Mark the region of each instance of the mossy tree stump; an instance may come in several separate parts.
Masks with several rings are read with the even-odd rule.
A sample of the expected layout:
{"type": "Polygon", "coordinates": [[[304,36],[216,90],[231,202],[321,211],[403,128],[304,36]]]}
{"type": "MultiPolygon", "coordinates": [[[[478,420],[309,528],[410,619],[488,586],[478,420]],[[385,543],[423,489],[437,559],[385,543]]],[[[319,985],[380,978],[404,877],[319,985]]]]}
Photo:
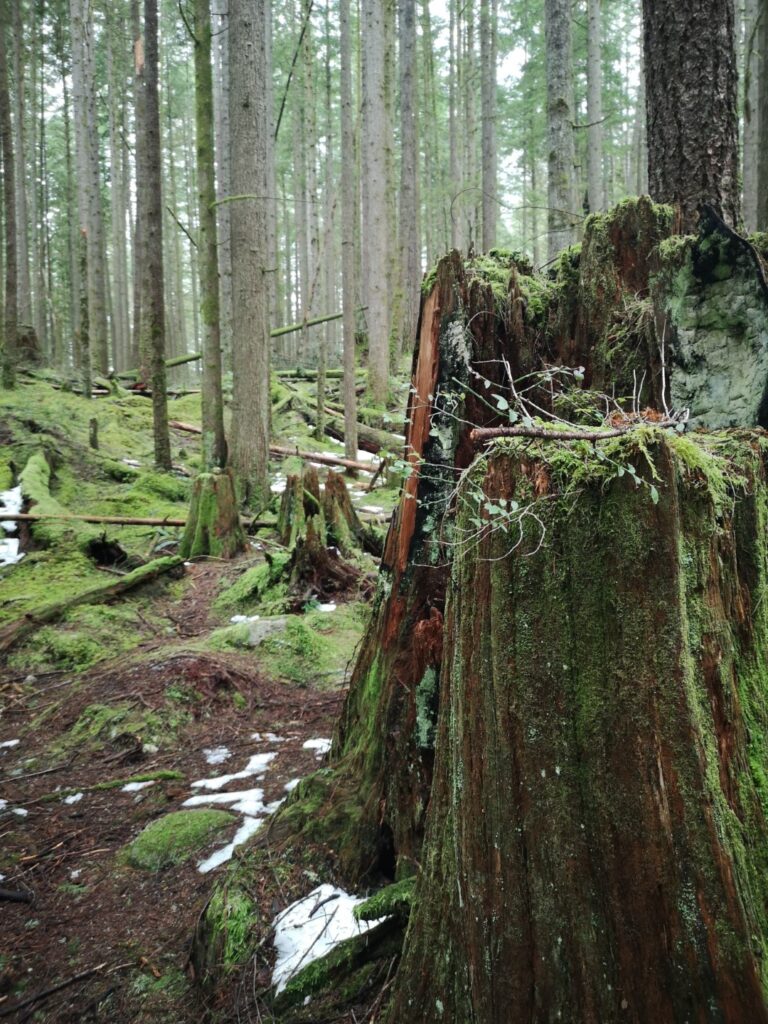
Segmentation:
{"type": "MultiPolygon", "coordinates": [[[[331,850],[348,887],[417,874],[417,893],[387,1020],[505,1022],[510,1021],[767,1021],[763,984],[768,944],[768,699],[767,442],[753,432],[690,439],[643,429],[610,442],[506,441],[478,457],[469,430],[509,424],[500,396],[513,401],[507,366],[516,380],[554,366],[585,366],[584,402],[620,378],[618,396],[633,400],[623,384],[645,379],[634,397],[662,409],[660,338],[673,339],[681,261],[670,257],[668,210],[638,200],[591,222],[585,255],[572,250],[553,279],[537,279],[513,260],[505,260],[506,288],[487,258],[463,264],[455,252],[440,262],[422,302],[405,436],[411,470],[385,544],[373,616],[359,653],[327,767],[298,786],[256,843],[331,850]],[[494,506],[502,498],[534,505],[519,549],[511,550],[517,529],[477,529],[463,500],[468,486],[494,506]]],[[[554,399],[546,382],[534,394],[546,410],[554,399]]],[[[697,278],[698,302],[706,303],[710,282],[697,278]]],[[[738,278],[752,272],[742,259],[738,278]]]]}
{"type": "Polygon", "coordinates": [[[239,515],[233,476],[229,469],[199,474],[193,483],[190,511],[178,553],[185,559],[200,556],[209,556],[230,559],[245,549],[246,539],[239,515]]]}
{"type": "MultiPolygon", "coordinates": [[[[597,457],[576,498],[541,494],[541,480],[552,480],[552,490],[567,484],[562,453],[507,444],[480,464],[468,482],[494,502],[511,498],[536,510],[514,551],[507,533],[487,527],[457,554],[447,604],[436,771],[415,908],[388,1020],[459,1021],[505,1024],[510,1020],[601,1022],[767,1021],[765,953],[768,942],[768,795],[764,767],[768,762],[768,608],[763,606],[768,580],[766,441],[757,435],[734,443],[731,457],[700,454],[698,468],[689,468],[691,441],[680,451],[660,435],[642,455],[630,437],[613,457],[634,463],[641,479],[656,473],[659,501],[654,505],[647,488],[609,475],[597,457]],[[741,480],[733,499],[721,504],[723,476],[741,480]]],[[[468,512],[459,515],[459,527],[473,533],[468,512]]],[[[574,468],[585,458],[573,451],[574,468]]]]}

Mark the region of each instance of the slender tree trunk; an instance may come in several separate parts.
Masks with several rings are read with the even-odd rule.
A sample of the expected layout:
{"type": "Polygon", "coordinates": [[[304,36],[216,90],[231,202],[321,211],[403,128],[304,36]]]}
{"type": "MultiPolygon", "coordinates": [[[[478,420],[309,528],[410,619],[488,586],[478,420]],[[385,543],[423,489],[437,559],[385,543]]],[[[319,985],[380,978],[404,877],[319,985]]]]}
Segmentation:
{"type": "Polygon", "coordinates": [[[415,56],[416,36],[415,13],[415,0],[399,0],[398,9],[400,112],[400,130],[401,148],[399,203],[399,261],[398,304],[400,311],[400,321],[397,325],[397,352],[408,352],[414,343],[418,313],[420,271],[419,226],[418,162],[415,79],[416,65],[415,56]]]}
{"type": "Polygon", "coordinates": [[[588,194],[589,212],[597,212],[604,207],[603,189],[602,60],[602,25],[601,8],[602,0],[588,0],[588,30],[587,35],[588,49],[587,72],[587,119],[588,123],[587,162],[588,194]]]}
{"type": "Polygon", "coordinates": [[[757,214],[757,230],[768,230],[768,12],[765,8],[765,3],[762,3],[757,35],[758,39],[759,65],[757,107],[758,135],[757,178],[757,193],[758,197],[757,214]]]}
{"type": "Polygon", "coordinates": [[[694,0],[683,5],[675,0],[643,0],[645,69],[646,73],[650,194],[654,200],[677,206],[680,216],[680,231],[689,232],[696,226],[700,204],[709,203],[727,223],[734,227],[740,223],[736,98],[736,65],[733,3],[720,0],[694,0]]]}
{"type": "MultiPolygon", "coordinates": [[[[217,192],[220,198],[231,196],[231,155],[229,89],[229,59],[231,39],[229,6],[227,0],[214,0],[212,9],[214,38],[214,101],[217,168],[217,192]]],[[[231,205],[223,202],[217,209],[217,230],[220,288],[220,323],[223,365],[231,369],[232,339],[232,270],[231,247],[231,205]]]]}
{"type": "Polygon", "coordinates": [[[458,139],[456,84],[458,76],[457,43],[457,0],[448,0],[449,7],[449,152],[450,179],[452,192],[450,198],[451,226],[450,245],[452,249],[459,249],[461,244],[459,219],[453,203],[454,191],[458,189],[460,178],[458,139]]]}
{"type": "Polygon", "coordinates": [[[194,44],[197,157],[198,209],[199,220],[198,243],[198,257],[203,338],[202,385],[202,443],[203,467],[206,471],[226,464],[226,445],[224,433],[223,413],[217,239],[214,145],[213,88],[211,61],[211,24],[209,0],[195,0],[195,40],[194,44]]]}
{"type": "Polygon", "coordinates": [[[758,167],[759,135],[758,130],[761,57],[759,50],[760,39],[759,34],[761,5],[759,0],[746,0],[744,22],[744,120],[742,185],[743,183],[743,214],[745,229],[751,232],[757,230],[758,184],[758,167]]]}
{"type": "Polygon", "coordinates": [[[233,399],[230,461],[242,488],[242,497],[257,510],[265,506],[269,497],[268,464],[270,396],[269,383],[270,344],[268,321],[268,284],[266,278],[268,254],[268,238],[265,196],[268,118],[266,108],[266,83],[265,4],[272,0],[229,0],[229,94],[232,188],[234,196],[254,196],[258,198],[236,199],[230,204],[233,312],[233,399]]]}
{"type": "Polygon", "coordinates": [[[571,23],[571,6],[569,0],[545,0],[546,65],[547,69],[547,134],[548,156],[548,252],[550,260],[573,241],[574,149],[573,127],[574,119],[573,102],[571,23]]]}
{"type": "Polygon", "coordinates": [[[125,84],[124,76],[119,73],[115,49],[117,27],[112,11],[112,18],[107,35],[107,57],[110,165],[112,186],[110,192],[112,243],[113,297],[112,315],[114,343],[114,364],[117,370],[125,370],[129,365],[128,278],[124,261],[125,203],[123,173],[123,145],[120,132],[125,84]]]}
{"type": "Polygon", "coordinates": [[[145,354],[142,361],[149,365],[152,395],[155,462],[160,469],[171,469],[170,437],[168,427],[165,360],[165,321],[163,243],[162,167],[158,81],[158,39],[157,0],[144,0],[144,58],[137,68],[139,87],[143,93],[142,108],[145,122],[137,124],[137,135],[143,135],[145,140],[137,185],[137,191],[143,247],[142,262],[142,309],[141,348],[145,354]]]}
{"type": "Polygon", "coordinates": [[[18,278],[18,322],[27,327],[32,326],[32,293],[30,269],[29,240],[30,235],[29,226],[25,118],[26,112],[26,75],[28,64],[26,59],[23,21],[22,0],[16,0],[13,4],[13,74],[15,87],[13,91],[14,125],[14,156],[15,160],[14,175],[16,191],[17,270],[18,278]]]}
{"type": "Polygon", "coordinates": [[[11,119],[6,48],[7,30],[10,26],[10,7],[14,0],[2,0],[0,11],[0,146],[2,150],[5,242],[5,297],[3,313],[3,332],[0,373],[0,381],[5,389],[14,388],[16,383],[15,372],[18,316],[17,297],[17,255],[16,202],[13,133],[11,119]]]}
{"type": "Polygon", "coordinates": [[[487,252],[496,244],[498,203],[497,198],[496,135],[496,0],[481,0],[480,13],[482,140],[482,249],[487,252]]]}
{"type": "Polygon", "coordinates": [[[380,406],[385,404],[389,388],[389,306],[387,290],[388,250],[386,169],[381,150],[385,144],[384,131],[386,111],[384,53],[386,42],[384,36],[384,0],[362,0],[364,66],[364,90],[362,120],[363,173],[365,178],[362,232],[367,256],[368,278],[367,282],[368,308],[367,315],[369,346],[368,368],[369,372],[369,390],[373,401],[380,406]]]}
{"type": "Polygon", "coordinates": [[[355,387],[355,224],[354,213],[356,192],[354,178],[355,159],[354,118],[352,95],[352,65],[350,19],[350,0],[340,0],[339,17],[340,23],[341,79],[340,85],[341,97],[341,230],[344,385],[344,411],[345,453],[348,460],[357,458],[357,401],[355,387]]]}

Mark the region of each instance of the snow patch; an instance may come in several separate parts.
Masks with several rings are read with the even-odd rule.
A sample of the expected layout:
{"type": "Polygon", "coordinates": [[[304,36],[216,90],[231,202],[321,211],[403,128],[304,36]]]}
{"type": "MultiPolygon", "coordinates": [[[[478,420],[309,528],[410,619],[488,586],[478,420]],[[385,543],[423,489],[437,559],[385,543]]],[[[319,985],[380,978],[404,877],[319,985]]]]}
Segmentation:
{"type": "Polygon", "coordinates": [[[126,792],[137,792],[147,787],[154,785],[154,780],[150,780],[146,781],[141,781],[128,783],[121,787],[121,791],[126,792]]]}
{"type": "Polygon", "coordinates": [[[207,873],[211,871],[230,860],[233,855],[235,848],[243,843],[258,831],[264,820],[260,818],[246,816],[243,822],[230,843],[211,854],[208,858],[198,864],[198,872],[207,873]]]}
{"type": "Polygon", "coordinates": [[[234,624],[249,623],[257,621],[261,618],[257,615],[249,616],[240,614],[230,617],[230,623],[234,624]]]}
{"type": "Polygon", "coordinates": [[[284,737],[279,736],[272,732],[260,733],[261,732],[256,732],[250,735],[252,739],[258,742],[281,743],[286,741],[284,737]]]}
{"type": "Polygon", "coordinates": [[[14,808],[12,813],[20,817],[24,817],[28,816],[29,812],[27,809],[21,808],[14,808]]]}
{"type": "Polygon", "coordinates": [[[262,776],[266,772],[271,761],[278,755],[274,752],[269,752],[254,755],[250,758],[246,766],[242,771],[209,779],[198,780],[192,783],[192,788],[202,788],[212,790],[220,790],[230,782],[254,776],[262,776]]]}
{"type": "Polygon", "coordinates": [[[16,746],[20,743],[20,739],[12,739],[6,741],[0,742],[0,748],[12,748],[16,746]]]}
{"type": "Polygon", "coordinates": [[[279,913],[272,922],[275,932],[274,942],[277,957],[271,980],[276,987],[276,994],[280,993],[295,974],[315,960],[325,955],[339,942],[363,934],[382,920],[357,922],[353,914],[354,907],[365,901],[329,884],[323,884],[279,913]]]}
{"type": "Polygon", "coordinates": [[[333,602],[328,603],[322,603],[317,606],[317,611],[329,613],[336,611],[337,605],[333,602]]]}
{"type": "Polygon", "coordinates": [[[206,762],[211,765],[216,765],[223,762],[232,756],[230,750],[224,745],[211,748],[205,748],[203,752],[206,762]]]}
{"type": "Polygon", "coordinates": [[[302,781],[299,777],[291,780],[285,784],[284,789],[289,793],[293,791],[298,785],[302,781]]]}
{"type": "Polygon", "coordinates": [[[68,805],[72,805],[77,803],[83,798],[84,794],[83,792],[77,792],[79,793],[72,794],[64,798],[63,802],[68,805]]]}
{"type": "Polygon", "coordinates": [[[303,744],[303,749],[315,750],[318,757],[322,756],[329,751],[330,751],[332,742],[331,739],[323,738],[315,738],[307,740],[303,744]]]}

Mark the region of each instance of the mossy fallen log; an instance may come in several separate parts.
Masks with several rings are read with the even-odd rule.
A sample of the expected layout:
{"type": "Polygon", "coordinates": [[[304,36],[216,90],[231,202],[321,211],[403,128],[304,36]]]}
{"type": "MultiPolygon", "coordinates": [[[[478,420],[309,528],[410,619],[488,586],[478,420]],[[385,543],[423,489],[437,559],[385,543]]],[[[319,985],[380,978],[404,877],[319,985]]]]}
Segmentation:
{"type": "Polygon", "coordinates": [[[71,610],[82,605],[101,604],[120,597],[140,586],[155,580],[179,567],[183,562],[182,557],[168,556],[155,560],[137,568],[113,582],[88,589],[70,598],[49,604],[30,612],[0,628],[0,654],[5,654],[17,643],[45,624],[59,620],[71,610]]]}

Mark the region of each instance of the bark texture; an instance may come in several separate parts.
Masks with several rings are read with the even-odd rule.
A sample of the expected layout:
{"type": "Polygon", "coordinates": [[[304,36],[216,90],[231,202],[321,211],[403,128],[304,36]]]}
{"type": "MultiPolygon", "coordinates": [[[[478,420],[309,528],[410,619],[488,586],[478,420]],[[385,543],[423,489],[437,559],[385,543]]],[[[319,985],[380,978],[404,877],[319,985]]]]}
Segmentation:
{"type": "Polygon", "coordinates": [[[211,60],[211,31],[210,0],[196,0],[194,54],[195,70],[196,142],[199,229],[198,244],[198,262],[200,281],[201,318],[203,327],[202,382],[202,446],[203,464],[206,469],[225,466],[227,454],[223,419],[222,368],[216,211],[215,207],[216,193],[215,181],[213,87],[211,60]]]}
{"type": "Polygon", "coordinates": [[[1,379],[3,388],[14,388],[16,383],[15,367],[17,354],[17,270],[14,161],[13,140],[8,82],[6,39],[6,29],[10,22],[8,0],[4,0],[0,21],[0,145],[2,149],[3,175],[3,206],[5,234],[5,298],[3,310],[3,333],[1,379]]]}
{"type": "Polygon", "coordinates": [[[571,17],[571,6],[569,0],[545,0],[547,108],[548,186],[548,250],[550,260],[572,243],[574,218],[574,147],[573,130],[574,116],[571,17]]]}
{"type": "Polygon", "coordinates": [[[716,526],[721,509],[673,444],[659,438],[643,451],[626,440],[614,455],[634,462],[638,474],[657,473],[661,498],[655,506],[646,490],[617,479],[608,485],[596,459],[577,499],[553,499],[569,456],[579,463],[580,453],[515,447],[498,450],[477,466],[459,497],[459,528],[471,532],[472,489],[492,500],[513,499],[537,509],[515,551],[508,535],[488,524],[455,560],[447,611],[436,775],[431,800],[423,871],[389,1020],[505,1022],[513,1020],[628,1021],[766,1021],[760,954],[768,936],[764,764],[766,712],[762,691],[768,618],[753,605],[767,583],[763,525],[767,507],[764,444],[755,436],[737,445],[737,458],[750,483],[739,491],[725,529],[716,526]]]}
{"type": "Polygon", "coordinates": [[[241,488],[241,496],[257,510],[265,506],[269,497],[268,470],[269,420],[269,368],[268,287],[266,278],[268,249],[266,194],[266,135],[268,124],[265,101],[265,13],[263,0],[255,4],[242,0],[232,0],[229,9],[229,38],[230,56],[229,99],[232,185],[234,200],[230,204],[232,279],[232,328],[233,388],[230,462],[241,488]]]}
{"type": "Polygon", "coordinates": [[[654,200],[676,206],[680,215],[679,231],[694,231],[701,203],[711,204],[730,226],[737,227],[740,221],[736,99],[736,61],[734,43],[734,5],[720,0],[696,0],[683,4],[670,0],[643,0],[645,72],[648,136],[650,194],[654,200]]]}

